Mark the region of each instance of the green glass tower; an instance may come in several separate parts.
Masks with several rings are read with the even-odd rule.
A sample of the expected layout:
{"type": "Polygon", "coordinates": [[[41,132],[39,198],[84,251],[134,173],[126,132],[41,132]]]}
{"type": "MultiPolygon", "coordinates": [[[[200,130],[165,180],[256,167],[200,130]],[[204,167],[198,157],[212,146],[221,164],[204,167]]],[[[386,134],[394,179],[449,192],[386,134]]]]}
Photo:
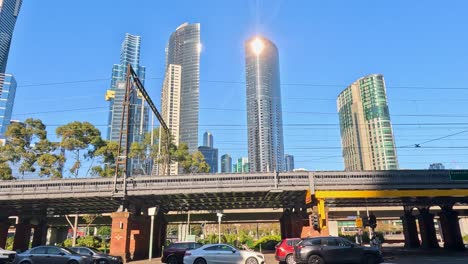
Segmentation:
{"type": "Polygon", "coordinates": [[[398,169],[398,164],[397,157],[386,94],[385,82],[382,74],[373,74],[368,76],[361,78],[342,91],[338,97],[337,102],[340,122],[340,126],[342,149],[345,165],[345,170],[349,171],[372,170],[391,170],[398,169]]]}

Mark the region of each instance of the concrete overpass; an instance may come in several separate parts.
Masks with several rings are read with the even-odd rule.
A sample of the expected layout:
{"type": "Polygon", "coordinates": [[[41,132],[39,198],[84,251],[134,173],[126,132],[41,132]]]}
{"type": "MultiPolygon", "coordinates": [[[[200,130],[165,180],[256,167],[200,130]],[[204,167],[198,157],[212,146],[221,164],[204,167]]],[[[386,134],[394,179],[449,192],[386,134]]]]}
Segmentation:
{"type": "MultiPolygon", "coordinates": [[[[148,218],[145,214],[146,208],[156,206],[160,207],[158,236],[162,242],[166,222],[164,215],[172,211],[203,210],[213,211],[230,209],[273,208],[285,210],[280,219],[284,236],[296,236],[314,233],[309,229],[308,233],[303,232],[304,221],[307,217],[305,198],[306,191],[310,190],[312,205],[316,205],[321,221],[322,231],[326,230],[327,208],[348,206],[405,206],[405,215],[409,219],[413,218],[412,209],[417,208],[424,219],[420,225],[431,234],[424,241],[431,241],[422,245],[432,247],[432,236],[429,207],[436,205],[441,207],[450,217],[444,222],[451,223],[459,216],[453,214],[453,204],[468,204],[468,171],[448,171],[402,170],[400,171],[326,172],[303,172],[285,173],[188,175],[167,177],[155,177],[145,176],[123,179],[81,179],[14,181],[0,182],[0,218],[16,215],[23,219],[17,224],[27,230],[32,218],[40,218],[34,232],[36,238],[33,245],[43,243],[42,235],[46,216],[80,213],[112,213],[113,237],[114,253],[124,254],[128,258],[128,243],[132,243],[129,237],[141,244],[147,243],[147,234],[148,218]]],[[[17,236],[15,247],[25,247],[28,231],[17,236]]],[[[407,228],[413,234],[417,232],[414,218],[407,228]]],[[[134,251],[132,257],[142,256],[148,253],[134,251]]],[[[458,230],[447,230],[450,235],[458,230]]],[[[2,242],[2,232],[0,232],[0,247],[2,242]]]]}

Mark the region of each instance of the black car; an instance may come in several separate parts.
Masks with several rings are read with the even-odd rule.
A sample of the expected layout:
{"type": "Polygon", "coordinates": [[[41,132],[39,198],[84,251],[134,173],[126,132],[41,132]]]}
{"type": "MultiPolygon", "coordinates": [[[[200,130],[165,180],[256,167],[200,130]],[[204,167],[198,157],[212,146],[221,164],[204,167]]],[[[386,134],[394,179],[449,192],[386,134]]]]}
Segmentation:
{"type": "Polygon", "coordinates": [[[200,244],[202,243],[190,242],[176,242],[169,245],[169,246],[164,249],[163,254],[161,260],[162,263],[175,264],[182,264],[185,253],[187,250],[191,250],[196,249],[204,245],[200,244]]]}
{"type": "Polygon", "coordinates": [[[71,249],[79,254],[87,256],[91,256],[94,260],[94,263],[99,264],[122,264],[123,262],[122,258],[119,256],[112,256],[104,253],[94,248],[90,247],[84,247],[80,246],[78,247],[70,247],[70,250],[71,249]]]}
{"type": "Polygon", "coordinates": [[[315,237],[311,238],[306,238],[299,242],[294,248],[294,255],[297,264],[340,264],[351,263],[375,264],[383,262],[383,260],[380,252],[377,248],[365,247],[353,243],[346,239],[339,237],[315,237]]]}

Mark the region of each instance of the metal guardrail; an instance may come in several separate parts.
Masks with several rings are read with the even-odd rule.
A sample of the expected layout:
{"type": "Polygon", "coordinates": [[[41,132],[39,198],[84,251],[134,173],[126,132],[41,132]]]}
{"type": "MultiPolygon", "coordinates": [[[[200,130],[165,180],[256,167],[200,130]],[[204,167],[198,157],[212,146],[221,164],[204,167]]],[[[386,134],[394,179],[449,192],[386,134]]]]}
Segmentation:
{"type": "MultiPolygon", "coordinates": [[[[151,176],[132,177],[127,180],[128,195],[138,195],[160,193],[166,194],[212,192],[223,192],[249,190],[267,191],[272,189],[293,190],[303,191],[312,186],[316,190],[358,190],[381,189],[450,189],[461,188],[468,189],[468,181],[451,181],[449,171],[409,170],[401,170],[399,171],[373,171],[351,172],[336,171],[318,172],[290,172],[277,175],[270,173],[225,174],[187,175],[165,177],[151,176]],[[309,179],[313,180],[312,185],[309,179]]],[[[114,190],[113,179],[107,178],[84,178],[80,179],[40,180],[14,181],[0,181],[0,200],[17,199],[24,199],[40,194],[52,197],[56,196],[65,197],[86,196],[109,197],[114,190]]],[[[121,187],[123,180],[119,179],[116,185],[121,187]]]]}

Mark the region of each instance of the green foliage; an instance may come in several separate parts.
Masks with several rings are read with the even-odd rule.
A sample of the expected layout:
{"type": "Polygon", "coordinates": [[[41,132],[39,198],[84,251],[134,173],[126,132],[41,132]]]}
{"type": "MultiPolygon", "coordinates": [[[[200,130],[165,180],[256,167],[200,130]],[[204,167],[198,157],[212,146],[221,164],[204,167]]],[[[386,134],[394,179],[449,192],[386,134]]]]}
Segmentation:
{"type": "Polygon", "coordinates": [[[468,243],[468,235],[464,235],[466,236],[463,236],[463,239],[464,243],[468,243]]]}
{"type": "Polygon", "coordinates": [[[76,177],[78,176],[81,165],[82,154],[79,152],[84,151],[83,159],[88,159],[94,157],[96,150],[105,144],[100,135],[100,131],[89,122],[83,122],[75,121],[59,127],[56,130],[57,137],[61,139],[60,146],[63,149],[72,153],[73,153],[75,161],[71,168],[70,167],[70,172],[76,177]]]}
{"type": "Polygon", "coordinates": [[[111,234],[111,227],[109,226],[103,226],[98,228],[97,233],[100,236],[110,236],[111,234]]]}
{"type": "MultiPolygon", "coordinates": [[[[77,238],[76,242],[76,246],[82,246],[98,248],[107,246],[105,243],[100,241],[100,240],[93,236],[84,236],[86,237],[81,237],[77,238]]],[[[72,238],[69,238],[65,240],[63,244],[64,247],[71,247],[73,242],[72,238]]]]}
{"type": "Polygon", "coordinates": [[[70,238],[66,238],[68,239],[64,240],[63,245],[65,247],[71,247],[73,243],[73,240],[70,238]]]}
{"type": "Polygon", "coordinates": [[[185,173],[206,173],[210,171],[210,168],[208,164],[207,164],[203,155],[201,152],[197,151],[191,155],[189,155],[183,160],[181,164],[183,169],[185,173]]]}
{"type": "Polygon", "coordinates": [[[279,235],[269,235],[267,236],[261,237],[261,238],[253,243],[253,248],[258,249],[256,250],[260,249],[260,244],[262,250],[273,250],[275,249],[275,245],[280,241],[281,241],[281,236],[279,235]]]}
{"type": "Polygon", "coordinates": [[[12,171],[10,164],[18,164],[18,171],[23,175],[28,172],[35,172],[39,167],[39,176],[58,178],[62,178],[61,169],[65,159],[57,153],[58,144],[48,141],[47,136],[46,127],[41,120],[28,118],[24,123],[14,123],[9,126],[5,134],[6,138],[6,145],[0,147],[0,179],[12,179],[12,171]]]}

